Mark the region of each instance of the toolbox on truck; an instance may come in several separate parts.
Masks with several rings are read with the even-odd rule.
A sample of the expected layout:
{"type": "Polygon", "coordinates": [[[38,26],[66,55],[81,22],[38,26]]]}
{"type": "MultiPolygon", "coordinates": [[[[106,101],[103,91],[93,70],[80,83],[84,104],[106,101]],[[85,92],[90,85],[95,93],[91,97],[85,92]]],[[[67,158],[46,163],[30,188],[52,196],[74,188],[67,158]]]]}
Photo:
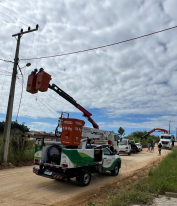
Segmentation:
{"type": "Polygon", "coordinates": [[[80,145],[82,130],[83,127],[85,123],[83,120],[68,118],[62,118],[62,128],[61,139],[61,143],[64,145],[69,145],[76,146],[80,145]]]}

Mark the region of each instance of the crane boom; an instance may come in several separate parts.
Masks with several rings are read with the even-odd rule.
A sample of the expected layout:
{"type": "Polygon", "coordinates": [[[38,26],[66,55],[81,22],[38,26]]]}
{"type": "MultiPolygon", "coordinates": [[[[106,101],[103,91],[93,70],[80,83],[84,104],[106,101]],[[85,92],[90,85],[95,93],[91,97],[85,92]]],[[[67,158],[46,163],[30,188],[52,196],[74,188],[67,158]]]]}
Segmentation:
{"type": "Polygon", "coordinates": [[[99,127],[91,117],[92,114],[89,112],[84,108],[80,105],[69,95],[56,85],[54,84],[50,85],[49,83],[49,88],[56,92],[58,94],[73,105],[78,109],[83,112],[83,116],[87,118],[89,122],[93,125],[94,128],[99,129],[99,127]]]}
{"type": "Polygon", "coordinates": [[[164,129],[159,128],[155,128],[153,129],[143,136],[142,135],[141,139],[145,138],[152,133],[157,130],[162,131],[165,133],[168,133],[168,131],[164,129]]]}

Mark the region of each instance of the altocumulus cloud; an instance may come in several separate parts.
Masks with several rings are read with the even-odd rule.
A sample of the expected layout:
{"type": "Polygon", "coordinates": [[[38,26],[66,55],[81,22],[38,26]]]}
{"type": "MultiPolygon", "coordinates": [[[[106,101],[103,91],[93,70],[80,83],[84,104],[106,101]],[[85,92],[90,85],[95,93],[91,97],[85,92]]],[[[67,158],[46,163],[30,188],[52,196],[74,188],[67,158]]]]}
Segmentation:
{"type": "MultiPolygon", "coordinates": [[[[24,78],[24,90],[26,86],[26,81],[29,73],[35,68],[43,67],[46,71],[52,75],[52,81],[77,100],[80,104],[88,109],[98,109],[104,113],[112,124],[106,124],[106,117],[103,121],[103,127],[121,126],[131,128],[151,128],[160,125],[165,126],[167,121],[164,117],[176,119],[177,108],[176,103],[177,97],[176,86],[177,62],[176,58],[177,54],[177,48],[176,29],[168,31],[145,38],[123,44],[83,53],[60,57],[37,60],[31,60],[32,67],[27,68],[23,68],[24,78]],[[131,114],[146,115],[140,124],[127,121],[117,121],[116,117],[120,118],[131,114]],[[158,115],[157,119],[150,118],[148,115],[158,115]]],[[[46,2],[33,0],[29,1],[16,0],[0,2],[2,5],[9,8],[25,17],[23,18],[1,6],[0,7],[1,36],[0,41],[1,50],[0,53],[1,58],[13,60],[14,56],[16,42],[10,35],[19,32],[19,26],[27,29],[26,24],[34,28],[35,24],[27,20],[28,19],[39,24],[41,30],[23,36],[21,40],[20,55],[20,59],[37,57],[65,53],[100,46],[124,40],[156,31],[177,25],[177,15],[175,9],[177,6],[177,2],[174,0],[165,1],[161,0],[136,0],[132,1],[126,0],[114,0],[92,1],[80,0],[58,1],[54,0],[46,2]]],[[[78,112],[74,107],[51,91],[47,93],[40,93],[34,96],[24,91],[19,115],[21,117],[30,117],[35,119],[45,117],[56,118],[59,111],[78,112]],[[44,104],[53,112],[51,112],[42,104],[44,104]]],[[[8,98],[9,88],[11,77],[2,75],[0,77],[1,87],[0,96],[2,100],[0,104],[0,112],[5,115],[8,98]]],[[[13,113],[14,117],[17,113],[20,98],[22,85],[22,79],[19,72],[19,78],[17,82],[13,113]]],[[[12,71],[12,65],[0,62],[0,67],[10,72],[12,71]]],[[[20,68],[25,65],[26,61],[20,61],[20,68]]],[[[46,127],[50,126],[50,122],[46,127]]]]}

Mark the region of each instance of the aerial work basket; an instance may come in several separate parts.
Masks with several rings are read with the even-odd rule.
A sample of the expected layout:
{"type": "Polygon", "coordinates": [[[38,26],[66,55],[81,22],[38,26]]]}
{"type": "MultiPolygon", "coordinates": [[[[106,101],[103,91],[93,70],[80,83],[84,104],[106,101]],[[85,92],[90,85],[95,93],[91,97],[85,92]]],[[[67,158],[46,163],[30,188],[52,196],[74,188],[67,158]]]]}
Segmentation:
{"type": "Polygon", "coordinates": [[[41,68],[37,74],[37,69],[34,70],[28,77],[27,86],[26,91],[33,94],[38,92],[38,90],[42,92],[44,92],[48,90],[50,80],[52,79],[50,75],[48,73],[44,72],[45,71],[41,68]]]}
{"type": "Polygon", "coordinates": [[[51,81],[51,75],[50,75],[47,73],[43,71],[44,72],[39,72],[37,75],[36,85],[36,89],[42,92],[44,92],[48,90],[50,79],[51,81]]]}
{"type": "Polygon", "coordinates": [[[28,76],[27,86],[26,91],[33,94],[38,92],[38,90],[36,90],[36,86],[37,74],[36,76],[33,72],[32,74],[28,76]]]}

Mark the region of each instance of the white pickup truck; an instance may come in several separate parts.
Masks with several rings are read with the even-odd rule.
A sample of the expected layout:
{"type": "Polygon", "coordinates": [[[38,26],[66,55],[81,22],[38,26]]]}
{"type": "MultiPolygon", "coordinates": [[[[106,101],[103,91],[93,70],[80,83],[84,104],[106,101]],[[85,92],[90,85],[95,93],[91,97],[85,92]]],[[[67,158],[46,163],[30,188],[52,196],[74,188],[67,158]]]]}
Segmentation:
{"type": "Polygon", "coordinates": [[[110,171],[112,175],[117,176],[121,167],[121,160],[119,156],[108,149],[106,145],[101,145],[101,146],[90,144],[88,146],[85,140],[81,140],[81,144],[77,147],[61,145],[59,142],[46,142],[42,139],[36,139],[35,151],[34,158],[34,163],[40,167],[38,168],[34,167],[33,172],[37,175],[48,178],[53,179],[61,180],[67,178],[68,180],[75,177],[77,181],[82,185],[80,186],[86,186],[90,184],[91,178],[91,173],[96,173],[110,171]]]}
{"type": "Polygon", "coordinates": [[[131,155],[131,145],[129,141],[129,139],[121,139],[123,140],[119,141],[119,154],[126,154],[131,155]]]}

